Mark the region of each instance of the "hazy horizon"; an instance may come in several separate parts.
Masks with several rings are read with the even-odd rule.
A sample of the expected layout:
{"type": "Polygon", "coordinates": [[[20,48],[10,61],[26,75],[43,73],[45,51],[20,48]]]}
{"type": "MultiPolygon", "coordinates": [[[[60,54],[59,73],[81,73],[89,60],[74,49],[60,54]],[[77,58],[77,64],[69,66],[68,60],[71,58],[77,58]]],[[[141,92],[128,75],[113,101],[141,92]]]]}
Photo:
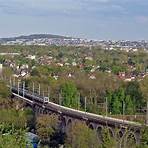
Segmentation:
{"type": "MultiPolygon", "coordinates": [[[[68,37],[77,38],[81,38],[78,36],[70,36],[61,34],[57,34],[45,33],[34,33],[30,34],[20,34],[12,36],[0,37],[0,39],[11,38],[19,37],[23,36],[38,35],[54,35],[68,37]]],[[[85,39],[97,41],[102,41],[100,40],[109,41],[109,40],[116,41],[142,41],[145,40],[143,41],[148,41],[148,39],[143,39],[139,40],[141,39],[130,40],[132,39],[127,40],[129,39],[96,39],[83,37],[80,39],[85,39]]]]}

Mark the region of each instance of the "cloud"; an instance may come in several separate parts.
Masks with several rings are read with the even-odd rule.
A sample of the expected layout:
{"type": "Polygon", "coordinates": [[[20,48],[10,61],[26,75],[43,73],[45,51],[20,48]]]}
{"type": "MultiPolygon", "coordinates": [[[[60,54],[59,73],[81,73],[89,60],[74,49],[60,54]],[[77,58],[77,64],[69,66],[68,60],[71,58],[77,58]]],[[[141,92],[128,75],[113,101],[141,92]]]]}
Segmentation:
{"type": "Polygon", "coordinates": [[[93,13],[93,9],[100,9],[101,11],[101,7],[104,7],[106,3],[110,2],[111,0],[75,0],[76,1],[70,0],[24,0],[0,0],[0,9],[3,10],[4,13],[10,13],[8,12],[14,13],[12,12],[16,13],[18,12],[19,14],[24,12],[24,14],[28,12],[37,13],[42,11],[42,13],[53,12],[53,11],[59,13],[67,12],[72,13],[78,13],[78,12],[82,13],[83,9],[84,11],[91,10],[93,13]]]}
{"type": "Polygon", "coordinates": [[[20,16],[20,14],[27,15],[39,15],[41,14],[46,16],[49,13],[61,14],[80,11],[83,9],[79,2],[74,2],[71,0],[24,0],[11,0],[3,1],[5,0],[0,0],[0,10],[4,12],[2,13],[17,14],[17,12],[20,16]]]}
{"type": "Polygon", "coordinates": [[[137,16],[136,19],[139,23],[146,24],[148,23],[148,16],[137,16]]]}

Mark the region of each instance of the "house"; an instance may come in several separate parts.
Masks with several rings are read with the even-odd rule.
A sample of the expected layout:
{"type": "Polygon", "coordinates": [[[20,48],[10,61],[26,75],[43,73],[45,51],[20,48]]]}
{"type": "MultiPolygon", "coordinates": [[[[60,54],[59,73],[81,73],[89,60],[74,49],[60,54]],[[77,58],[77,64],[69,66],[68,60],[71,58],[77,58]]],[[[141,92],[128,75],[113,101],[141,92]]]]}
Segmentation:
{"type": "Polygon", "coordinates": [[[127,82],[131,82],[133,80],[131,78],[127,78],[123,81],[127,82]]]}
{"type": "Polygon", "coordinates": [[[93,58],[89,56],[90,57],[85,57],[85,60],[89,60],[92,61],[93,59],[93,58]]]}
{"type": "Polygon", "coordinates": [[[59,76],[55,75],[52,77],[56,80],[58,80],[59,76]]]}
{"type": "Polygon", "coordinates": [[[76,62],[72,62],[72,66],[77,66],[77,63],[76,62]]]}
{"type": "Polygon", "coordinates": [[[70,66],[70,63],[66,62],[65,65],[66,66],[70,66]]]}
{"type": "Polygon", "coordinates": [[[125,78],[126,75],[125,72],[119,72],[118,76],[120,77],[118,78],[125,78]]]}
{"type": "Polygon", "coordinates": [[[36,56],[34,55],[28,55],[28,57],[26,58],[33,60],[37,59],[36,58],[36,56]]]}
{"type": "Polygon", "coordinates": [[[68,77],[71,78],[72,76],[71,72],[70,74],[69,72],[68,77]]]}
{"type": "Polygon", "coordinates": [[[94,80],[95,78],[96,80],[96,76],[92,75],[90,75],[89,78],[90,79],[94,80]]]}
{"type": "Polygon", "coordinates": [[[57,63],[57,66],[63,67],[65,65],[62,63],[57,63]]]}

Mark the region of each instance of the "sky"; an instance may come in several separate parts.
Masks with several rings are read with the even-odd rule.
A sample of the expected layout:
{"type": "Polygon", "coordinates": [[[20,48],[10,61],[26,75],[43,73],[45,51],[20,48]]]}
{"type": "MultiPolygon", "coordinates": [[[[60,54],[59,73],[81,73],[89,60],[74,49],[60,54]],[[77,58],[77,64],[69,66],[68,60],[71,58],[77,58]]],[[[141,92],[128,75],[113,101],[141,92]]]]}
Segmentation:
{"type": "Polygon", "coordinates": [[[108,39],[117,40],[148,40],[148,0],[0,0],[0,37],[9,37],[14,36],[34,34],[39,33],[54,34],[85,38],[92,39],[103,39],[110,40],[108,39]]]}

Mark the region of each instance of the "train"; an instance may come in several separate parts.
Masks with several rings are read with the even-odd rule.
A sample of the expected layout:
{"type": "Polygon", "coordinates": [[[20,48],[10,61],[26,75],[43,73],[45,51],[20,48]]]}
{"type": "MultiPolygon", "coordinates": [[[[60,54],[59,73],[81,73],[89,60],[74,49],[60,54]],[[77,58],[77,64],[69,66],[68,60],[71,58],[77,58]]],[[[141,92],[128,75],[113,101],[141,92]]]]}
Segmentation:
{"type": "Polygon", "coordinates": [[[40,103],[47,104],[49,103],[49,97],[44,96],[40,96],[40,95],[36,93],[32,93],[31,91],[24,89],[20,88],[18,89],[14,87],[12,87],[11,90],[13,93],[18,94],[21,96],[23,96],[23,97],[28,99],[32,101],[34,100],[40,103]]]}

